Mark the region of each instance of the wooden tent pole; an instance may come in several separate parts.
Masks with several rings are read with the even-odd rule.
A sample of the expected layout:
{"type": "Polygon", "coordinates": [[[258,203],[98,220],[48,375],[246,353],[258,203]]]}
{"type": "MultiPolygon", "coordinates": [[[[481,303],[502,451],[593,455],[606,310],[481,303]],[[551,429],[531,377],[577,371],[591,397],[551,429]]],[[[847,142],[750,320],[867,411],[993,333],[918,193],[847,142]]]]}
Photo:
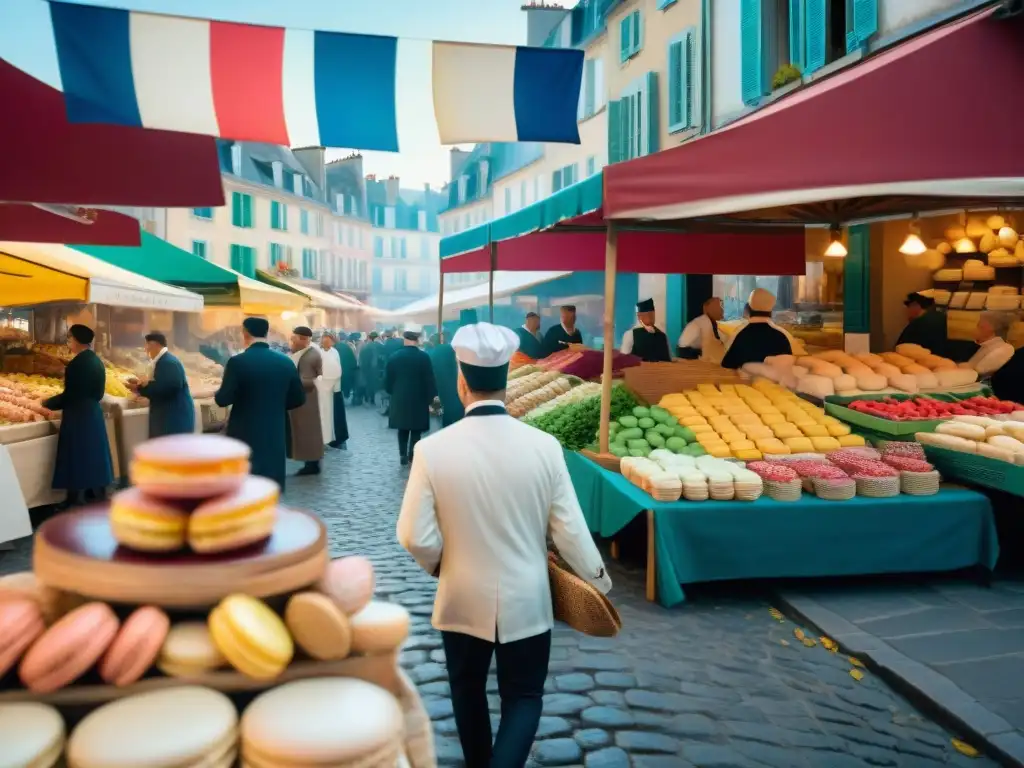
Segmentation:
{"type": "Polygon", "coordinates": [[[488,300],[489,308],[489,322],[494,323],[494,276],[497,263],[497,242],[491,242],[489,246],[490,255],[488,300]]]}
{"type": "Polygon", "coordinates": [[[613,353],[615,345],[614,323],[615,313],[615,294],[617,271],[617,230],[614,222],[609,221],[607,226],[606,243],[605,283],[603,343],[604,347],[600,417],[600,427],[599,448],[601,453],[609,453],[609,428],[612,388],[613,366],[613,353]]]}
{"type": "Polygon", "coordinates": [[[437,321],[437,332],[442,343],[446,341],[443,337],[443,310],[444,288],[444,280],[445,276],[439,260],[439,287],[438,298],[437,321]]]}

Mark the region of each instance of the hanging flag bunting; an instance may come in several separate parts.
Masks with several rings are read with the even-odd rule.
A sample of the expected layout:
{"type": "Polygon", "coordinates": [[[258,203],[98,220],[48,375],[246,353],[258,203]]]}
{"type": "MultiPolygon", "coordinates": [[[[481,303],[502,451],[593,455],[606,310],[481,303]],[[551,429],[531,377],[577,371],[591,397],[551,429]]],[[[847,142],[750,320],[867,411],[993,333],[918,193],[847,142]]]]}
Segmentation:
{"type": "Polygon", "coordinates": [[[404,41],[393,37],[276,28],[152,14],[52,1],[50,9],[68,118],[71,123],[103,123],[182,132],[295,147],[316,146],[399,152],[400,126],[421,123],[431,115],[402,115],[411,105],[398,98],[397,61],[419,65],[432,74],[434,114],[442,144],[500,141],[580,143],[576,119],[583,67],[583,51],[438,42],[414,47],[422,62],[398,53],[404,41]]]}

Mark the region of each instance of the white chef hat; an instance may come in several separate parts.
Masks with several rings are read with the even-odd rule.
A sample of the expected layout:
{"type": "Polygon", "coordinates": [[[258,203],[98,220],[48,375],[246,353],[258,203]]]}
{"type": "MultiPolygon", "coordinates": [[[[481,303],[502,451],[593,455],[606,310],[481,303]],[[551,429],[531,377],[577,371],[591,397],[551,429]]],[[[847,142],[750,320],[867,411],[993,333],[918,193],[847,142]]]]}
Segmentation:
{"type": "Polygon", "coordinates": [[[476,323],[458,328],[451,342],[463,376],[471,390],[479,392],[491,392],[501,390],[506,387],[509,362],[519,346],[519,336],[508,328],[487,323],[476,323]]]}
{"type": "Polygon", "coordinates": [[[757,312],[771,312],[774,308],[776,301],[775,296],[767,290],[762,288],[757,288],[749,294],[748,304],[751,310],[757,312]]]}
{"type": "Polygon", "coordinates": [[[422,326],[414,323],[408,323],[403,330],[403,338],[410,340],[418,340],[422,332],[422,326]]]}

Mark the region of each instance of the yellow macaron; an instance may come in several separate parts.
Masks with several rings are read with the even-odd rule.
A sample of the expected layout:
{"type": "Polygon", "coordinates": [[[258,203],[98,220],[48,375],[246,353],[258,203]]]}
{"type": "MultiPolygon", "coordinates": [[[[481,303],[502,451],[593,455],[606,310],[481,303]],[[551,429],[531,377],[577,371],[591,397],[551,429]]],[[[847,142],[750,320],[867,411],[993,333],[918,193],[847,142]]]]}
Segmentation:
{"type": "Polygon", "coordinates": [[[114,495],[111,502],[109,521],[114,538],[124,546],[144,552],[169,552],[182,548],[185,543],[189,516],[186,508],[180,503],[165,501],[147,496],[138,489],[130,488],[114,495]]]}
{"type": "Polygon", "coordinates": [[[197,506],[189,518],[187,536],[189,545],[194,551],[206,554],[227,551],[244,547],[265,539],[271,535],[277,518],[277,505],[280,493],[279,486],[271,480],[256,476],[249,476],[233,491],[206,501],[197,506]]]}
{"type": "Polygon", "coordinates": [[[217,648],[234,668],[249,677],[256,679],[272,679],[282,673],[294,656],[294,643],[282,619],[262,601],[244,594],[235,594],[227,597],[211,612],[208,622],[211,635],[217,648]]]}

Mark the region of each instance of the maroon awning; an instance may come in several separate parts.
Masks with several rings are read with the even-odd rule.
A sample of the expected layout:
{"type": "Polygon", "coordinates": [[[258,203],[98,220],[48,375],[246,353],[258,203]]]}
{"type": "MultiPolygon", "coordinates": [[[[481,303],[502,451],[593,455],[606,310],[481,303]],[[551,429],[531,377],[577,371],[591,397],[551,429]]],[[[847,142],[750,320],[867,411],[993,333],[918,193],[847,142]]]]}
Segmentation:
{"type": "Polygon", "coordinates": [[[62,93],[0,59],[0,102],[4,105],[0,133],[4,154],[0,176],[0,201],[13,202],[156,207],[216,207],[224,203],[216,143],[212,137],[102,125],[68,124],[62,93]]]}
{"type": "Polygon", "coordinates": [[[1013,203],[1024,199],[1024,98],[1024,17],[997,20],[989,9],[921,35],[798,91],[723,129],[676,148],[605,168],[604,206],[608,218],[662,220],[730,216],[764,220],[842,222],[890,214],[976,206],[978,202],[1013,203]]]}
{"type": "Polygon", "coordinates": [[[122,246],[138,246],[140,242],[140,226],[138,221],[131,217],[111,211],[95,211],[96,219],[88,224],[64,217],[28,204],[0,204],[0,241],[43,243],[122,246]]]}

